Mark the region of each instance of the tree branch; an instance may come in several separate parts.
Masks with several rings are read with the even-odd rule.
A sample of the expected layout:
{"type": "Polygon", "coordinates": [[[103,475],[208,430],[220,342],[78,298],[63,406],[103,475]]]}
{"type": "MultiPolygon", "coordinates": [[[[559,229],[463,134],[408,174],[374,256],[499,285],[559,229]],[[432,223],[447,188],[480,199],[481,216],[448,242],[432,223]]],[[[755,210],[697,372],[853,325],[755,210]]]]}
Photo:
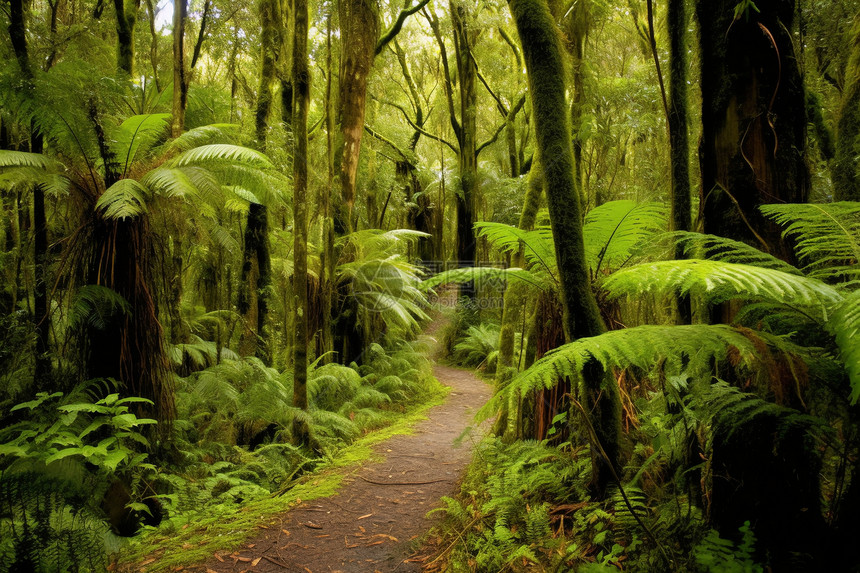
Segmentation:
{"type": "Polygon", "coordinates": [[[402,149],[389,139],[377,132],[366,123],[363,126],[366,132],[375,138],[386,144],[394,150],[401,156],[402,160],[414,166],[414,162],[408,157],[402,149]]]}
{"type": "Polygon", "coordinates": [[[379,55],[388,43],[394,39],[396,35],[400,32],[405,21],[409,16],[416,13],[429,3],[429,0],[420,0],[418,4],[412,7],[408,8],[404,6],[393,25],[382,36],[378,41],[375,50],[374,56],[379,55]]]}

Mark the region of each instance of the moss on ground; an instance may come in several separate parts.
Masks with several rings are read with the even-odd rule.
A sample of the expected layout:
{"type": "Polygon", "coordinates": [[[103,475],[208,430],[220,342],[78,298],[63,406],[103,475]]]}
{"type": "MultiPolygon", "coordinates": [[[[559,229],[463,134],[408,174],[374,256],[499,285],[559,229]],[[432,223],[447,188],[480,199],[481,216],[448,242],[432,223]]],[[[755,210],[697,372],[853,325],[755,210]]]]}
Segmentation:
{"type": "Polygon", "coordinates": [[[363,462],[379,461],[383,457],[372,450],[374,446],[394,436],[411,434],[416,424],[427,418],[427,410],[445,402],[449,389],[438,383],[425,401],[411,408],[390,426],[371,432],[337,452],[333,458],[320,465],[315,471],[300,478],[297,484],[281,496],[277,493],[249,500],[241,507],[223,504],[210,507],[203,511],[185,516],[185,524],[175,519],[134,539],[119,552],[115,570],[156,572],[174,570],[210,559],[217,552],[224,554],[234,551],[250,539],[259,535],[259,530],[278,526],[279,515],[307,501],[331,496],[337,493],[345,478],[359,469],[363,462]]]}

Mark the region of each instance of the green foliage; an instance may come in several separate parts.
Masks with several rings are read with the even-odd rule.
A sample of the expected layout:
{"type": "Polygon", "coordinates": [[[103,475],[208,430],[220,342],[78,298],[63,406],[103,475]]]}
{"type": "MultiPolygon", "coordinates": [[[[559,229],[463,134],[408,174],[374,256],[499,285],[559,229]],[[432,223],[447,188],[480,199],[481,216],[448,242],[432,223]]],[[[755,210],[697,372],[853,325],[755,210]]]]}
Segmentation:
{"type": "Polygon", "coordinates": [[[476,368],[482,368],[489,373],[495,372],[499,343],[499,327],[492,324],[481,324],[476,326],[469,326],[465,333],[454,346],[453,358],[460,364],[476,368]]]}
{"type": "Polygon", "coordinates": [[[142,452],[148,445],[141,428],[156,421],[138,418],[130,409],[134,404],[148,401],[138,398],[120,398],[116,392],[94,402],[86,399],[93,386],[88,384],[65,397],[60,393],[39,393],[35,399],[17,405],[8,412],[12,417],[26,412],[26,417],[0,429],[0,504],[9,511],[0,516],[0,562],[14,571],[101,571],[105,566],[109,535],[99,507],[105,486],[115,474],[139,475],[141,471],[154,469],[142,452]]]}
{"type": "Polygon", "coordinates": [[[739,530],[742,536],[740,543],[736,545],[733,541],[722,539],[716,531],[710,530],[700,543],[694,547],[693,553],[698,570],[704,573],[760,573],[765,570],[755,562],[754,557],[755,536],[748,521],[739,530]]]}
{"type": "Polygon", "coordinates": [[[856,283],[860,278],[860,203],[843,201],[829,204],[800,204],[766,205],[761,206],[762,213],[784,227],[783,236],[791,240],[795,246],[795,252],[804,265],[803,270],[809,277],[829,283],[856,283]]]}

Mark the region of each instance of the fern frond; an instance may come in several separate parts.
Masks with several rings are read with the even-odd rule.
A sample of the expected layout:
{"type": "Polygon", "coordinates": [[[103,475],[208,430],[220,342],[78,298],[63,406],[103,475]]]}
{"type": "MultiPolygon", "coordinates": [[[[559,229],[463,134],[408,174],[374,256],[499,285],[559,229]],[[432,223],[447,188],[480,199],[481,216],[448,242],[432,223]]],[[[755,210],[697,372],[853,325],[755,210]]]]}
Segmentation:
{"type": "Polygon", "coordinates": [[[797,268],[773,256],[745,243],[714,235],[682,231],[666,233],[666,238],[673,239],[683,247],[685,253],[691,258],[700,258],[730,263],[751,265],[757,267],[768,268],[796,275],[801,274],[797,268]]]}
{"type": "Polygon", "coordinates": [[[0,150],[0,168],[21,167],[32,167],[45,170],[56,170],[59,166],[54,160],[42,154],[8,150],[0,150]]]}
{"type": "Polygon", "coordinates": [[[525,395],[534,390],[554,387],[560,379],[569,377],[577,381],[582,381],[582,371],[591,360],[596,360],[606,369],[636,367],[649,372],[660,360],[665,359],[665,369],[678,371],[682,368],[706,367],[713,361],[724,361],[731,350],[733,359],[748,365],[753,364],[758,352],[753,341],[738,330],[726,325],[704,325],[660,326],[648,325],[607,332],[598,336],[585,338],[564,345],[548,353],[529,368],[515,377],[508,386],[481,410],[481,414],[492,414],[499,401],[506,398],[511,392],[521,392],[525,395]]]}
{"type": "Polygon", "coordinates": [[[677,261],[662,261],[638,265],[618,271],[607,278],[602,284],[613,297],[636,294],[651,294],[667,295],[675,292],[696,294],[713,303],[718,303],[733,299],[752,300],[763,300],[802,309],[808,313],[813,313],[822,323],[827,319],[829,306],[841,302],[842,296],[835,289],[817,280],[772,269],[708,260],[688,259],[677,261]]]}
{"type": "Polygon", "coordinates": [[[194,128],[184,132],[178,137],[166,143],[163,152],[167,153],[172,152],[184,152],[194,148],[206,145],[219,144],[228,144],[233,142],[238,138],[240,126],[233,124],[212,124],[194,128]]]}
{"type": "Polygon", "coordinates": [[[847,371],[851,387],[851,393],[850,397],[852,404],[856,403],[860,395],[860,291],[856,291],[847,297],[834,311],[827,325],[828,330],[834,335],[842,361],[847,371]]]}
{"type": "Polygon", "coordinates": [[[155,193],[170,197],[198,196],[198,192],[197,188],[189,176],[184,170],[176,168],[159,167],[147,172],[141,179],[140,183],[155,193]]]}
{"type": "Polygon", "coordinates": [[[104,329],[110,319],[118,314],[128,315],[131,311],[129,303],[120,295],[111,289],[100,285],[85,285],[78,290],[69,308],[68,315],[69,325],[75,326],[85,323],[99,329],[104,329]]]}
{"type": "Polygon", "coordinates": [[[553,277],[557,267],[556,262],[554,244],[551,229],[547,226],[542,226],[530,231],[524,230],[514,226],[492,222],[477,222],[475,228],[480,236],[484,237],[494,246],[506,252],[516,252],[522,247],[525,258],[529,265],[539,265],[553,277]]]}
{"type": "Polygon", "coordinates": [[[112,219],[121,219],[139,217],[147,212],[147,196],[150,191],[139,182],[133,179],[121,179],[109,187],[97,200],[96,209],[102,210],[105,218],[112,219]]]}
{"type": "Polygon", "coordinates": [[[770,218],[785,228],[783,236],[794,241],[796,253],[805,264],[804,270],[810,277],[837,282],[860,280],[860,216],[860,202],[838,202],[827,204],[782,204],[764,205],[760,207],[765,216],[770,218]]]}
{"type": "Polygon", "coordinates": [[[268,169],[274,167],[269,159],[263,154],[258,151],[245,147],[223,143],[221,144],[212,144],[195,147],[186,151],[170,162],[178,167],[193,166],[204,166],[209,167],[213,163],[234,163],[268,169]]]}
{"type": "Polygon", "coordinates": [[[501,286],[510,279],[518,280],[539,289],[544,290],[552,287],[538,275],[528,270],[517,268],[471,267],[444,271],[423,281],[420,286],[422,290],[427,291],[441,285],[474,281],[479,288],[483,285],[497,285],[501,286]]]}
{"type": "Polygon", "coordinates": [[[631,200],[610,201],[594,208],[586,216],[583,228],[587,260],[590,268],[595,276],[604,268],[615,269],[625,264],[632,256],[635,248],[647,240],[665,232],[668,226],[668,216],[666,206],[656,202],[637,203],[631,200]]]}
{"type": "Polygon", "coordinates": [[[120,173],[124,176],[128,171],[129,166],[133,164],[142,148],[145,153],[150,150],[155,142],[166,135],[170,125],[170,113],[134,115],[124,120],[113,133],[113,141],[111,147],[122,167],[120,173]]]}

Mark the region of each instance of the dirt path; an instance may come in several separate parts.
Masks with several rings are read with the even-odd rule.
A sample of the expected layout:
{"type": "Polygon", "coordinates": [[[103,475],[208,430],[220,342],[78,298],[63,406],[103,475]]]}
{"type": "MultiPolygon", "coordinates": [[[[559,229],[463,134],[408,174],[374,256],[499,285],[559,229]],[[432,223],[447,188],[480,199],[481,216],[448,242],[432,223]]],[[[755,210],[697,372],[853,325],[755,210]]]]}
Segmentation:
{"type": "Polygon", "coordinates": [[[246,549],[235,554],[244,559],[236,560],[225,555],[222,562],[213,560],[202,568],[220,573],[245,571],[253,572],[350,573],[402,573],[420,571],[420,565],[405,561],[415,550],[416,541],[428,530],[434,519],[425,518],[426,512],[440,505],[440,497],[457,493],[459,479],[470,458],[473,439],[466,437],[457,448],[453,443],[472,422],[475,411],[489,398],[491,388],[469,372],[443,366],[434,366],[434,373],[440,382],[453,388],[446,403],[429,410],[428,419],[418,424],[413,435],[395,437],[378,445],[376,449],[385,459],[361,467],[348,477],[337,495],[301,505],[283,515],[281,525],[276,529],[261,530],[264,534],[245,545],[246,549]]]}

